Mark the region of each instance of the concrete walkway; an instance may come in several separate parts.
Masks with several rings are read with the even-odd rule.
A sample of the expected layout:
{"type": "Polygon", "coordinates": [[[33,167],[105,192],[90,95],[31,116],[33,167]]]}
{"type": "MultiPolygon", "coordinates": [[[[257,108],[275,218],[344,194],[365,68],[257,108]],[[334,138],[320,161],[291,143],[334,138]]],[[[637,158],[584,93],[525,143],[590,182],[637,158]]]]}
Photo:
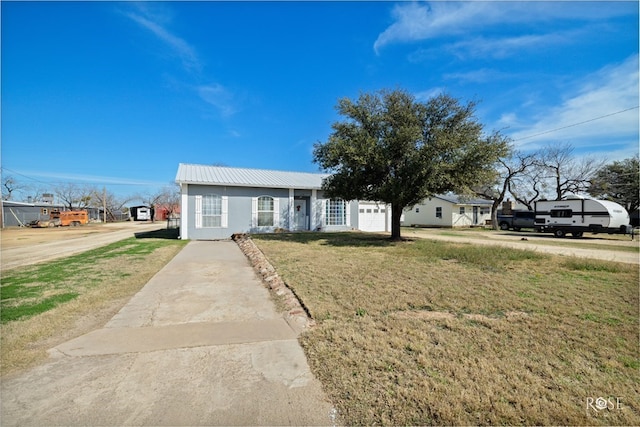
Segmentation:
{"type": "Polygon", "coordinates": [[[295,332],[275,309],[267,291],[236,244],[229,241],[195,241],[190,243],[147,284],[105,327],[60,345],[50,351],[51,357],[46,363],[26,372],[2,379],[2,425],[40,426],[155,425],[334,425],[335,412],[311,373],[295,332]]]}

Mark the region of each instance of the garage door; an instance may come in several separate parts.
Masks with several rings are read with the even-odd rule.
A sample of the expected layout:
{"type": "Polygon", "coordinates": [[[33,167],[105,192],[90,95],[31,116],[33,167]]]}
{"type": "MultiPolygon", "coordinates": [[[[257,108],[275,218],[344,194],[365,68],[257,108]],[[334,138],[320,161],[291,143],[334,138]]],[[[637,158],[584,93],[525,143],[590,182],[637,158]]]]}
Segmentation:
{"type": "Polygon", "coordinates": [[[365,203],[359,202],[358,227],[361,231],[379,232],[382,231],[386,231],[385,228],[386,221],[385,220],[387,210],[385,205],[372,203],[365,203]]]}

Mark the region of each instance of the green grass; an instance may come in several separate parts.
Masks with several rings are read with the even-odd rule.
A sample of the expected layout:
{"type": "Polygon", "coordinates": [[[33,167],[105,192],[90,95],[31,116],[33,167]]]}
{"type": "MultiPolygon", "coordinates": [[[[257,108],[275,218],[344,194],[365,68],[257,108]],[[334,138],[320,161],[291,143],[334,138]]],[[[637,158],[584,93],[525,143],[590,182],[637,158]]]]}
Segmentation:
{"type": "Polygon", "coordinates": [[[606,262],[602,262],[595,260],[573,258],[568,260],[563,263],[564,267],[565,267],[571,270],[593,272],[599,271],[613,273],[617,273],[623,271],[624,269],[622,266],[616,263],[606,262]]]}
{"type": "Polygon", "coordinates": [[[3,323],[33,316],[45,312],[54,308],[60,304],[70,301],[78,297],[79,293],[62,293],[51,297],[42,299],[38,302],[31,304],[22,304],[22,305],[3,307],[1,314],[1,318],[3,323]]]}
{"type": "Polygon", "coordinates": [[[318,325],[300,338],[314,372],[337,407],[345,425],[485,425],[489,424],[640,425],[638,394],[638,266],[599,261],[569,259],[529,251],[424,240],[394,243],[382,236],[356,233],[255,235],[254,240],[315,318],[318,325]],[[618,396],[625,405],[625,411],[590,414],[584,409],[587,396],[618,396]]]}

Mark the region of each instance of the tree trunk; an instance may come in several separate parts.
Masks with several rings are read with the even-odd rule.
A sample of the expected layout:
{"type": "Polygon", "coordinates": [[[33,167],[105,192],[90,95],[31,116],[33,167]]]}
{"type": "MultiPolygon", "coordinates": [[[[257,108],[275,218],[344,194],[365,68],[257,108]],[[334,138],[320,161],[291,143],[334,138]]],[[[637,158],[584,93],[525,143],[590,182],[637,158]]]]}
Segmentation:
{"type": "Polygon", "coordinates": [[[499,227],[497,217],[497,212],[499,207],[502,202],[502,198],[498,198],[493,200],[492,207],[491,215],[492,229],[497,231],[499,227]]]}
{"type": "Polygon", "coordinates": [[[401,218],[403,211],[403,207],[392,203],[391,233],[391,239],[397,241],[401,240],[401,230],[400,226],[401,222],[401,218]]]}

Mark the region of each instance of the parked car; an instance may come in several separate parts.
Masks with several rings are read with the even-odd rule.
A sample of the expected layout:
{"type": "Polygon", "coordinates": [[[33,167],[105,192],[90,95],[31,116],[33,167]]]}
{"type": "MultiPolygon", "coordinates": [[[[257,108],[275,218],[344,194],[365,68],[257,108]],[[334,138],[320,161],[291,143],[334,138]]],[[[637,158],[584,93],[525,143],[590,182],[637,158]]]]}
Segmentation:
{"type": "Polygon", "coordinates": [[[511,215],[504,215],[498,214],[497,219],[499,226],[501,230],[507,230],[512,229],[519,232],[523,228],[534,228],[535,222],[535,211],[513,211],[511,215]]]}

